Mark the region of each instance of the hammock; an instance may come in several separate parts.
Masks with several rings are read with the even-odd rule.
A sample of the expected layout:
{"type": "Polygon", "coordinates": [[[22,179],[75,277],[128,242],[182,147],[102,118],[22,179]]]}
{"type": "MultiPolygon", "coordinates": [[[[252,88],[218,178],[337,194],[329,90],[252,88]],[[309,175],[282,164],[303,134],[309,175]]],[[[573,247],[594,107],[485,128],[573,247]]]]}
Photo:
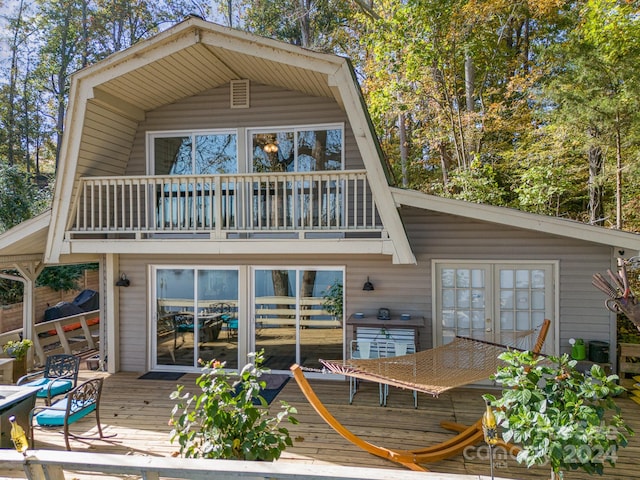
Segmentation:
{"type": "Polygon", "coordinates": [[[489,378],[503,363],[497,356],[506,351],[507,347],[465,337],[456,337],[451,343],[436,348],[402,356],[370,359],[352,359],[344,361],[319,360],[330,372],[365,380],[369,380],[401,388],[409,389],[436,396],[447,390],[489,378]]]}
{"type": "MultiPolygon", "coordinates": [[[[495,357],[510,347],[470,339],[463,337],[459,337],[450,344],[414,354],[383,359],[353,360],[346,362],[322,362],[337,373],[386,383],[403,388],[410,388],[434,395],[457,386],[487,378],[495,369],[488,374],[491,355],[495,357]],[[415,366],[415,373],[401,373],[402,369],[411,371],[415,366]],[[418,362],[431,363],[431,367],[426,367],[418,362]],[[459,355],[455,349],[456,347],[460,349],[459,355]],[[388,363],[401,361],[392,365],[388,363]]],[[[310,386],[299,365],[292,365],[291,370],[304,395],[319,415],[338,433],[349,441],[368,452],[402,465],[412,470],[427,471],[421,464],[439,461],[462,453],[468,446],[476,444],[483,439],[482,423],[481,419],[469,426],[446,421],[441,422],[442,427],[459,433],[450,439],[428,447],[411,450],[398,450],[385,448],[366,441],[356,435],[339,422],[325,407],[310,386]]],[[[545,319],[540,329],[536,342],[531,351],[537,354],[541,352],[551,322],[545,319]]],[[[515,447],[499,440],[498,444],[517,452],[515,447]]]]}
{"type": "MultiPolygon", "coordinates": [[[[466,337],[457,336],[453,341],[445,345],[411,354],[400,356],[378,358],[332,361],[320,359],[320,361],[330,372],[429,394],[435,397],[447,390],[487,379],[504,363],[497,357],[511,347],[466,337]]],[[[548,329],[548,320],[541,326],[537,343],[533,346],[532,351],[539,353],[548,329]]],[[[524,332],[524,336],[531,336],[535,331],[524,332]]]]}

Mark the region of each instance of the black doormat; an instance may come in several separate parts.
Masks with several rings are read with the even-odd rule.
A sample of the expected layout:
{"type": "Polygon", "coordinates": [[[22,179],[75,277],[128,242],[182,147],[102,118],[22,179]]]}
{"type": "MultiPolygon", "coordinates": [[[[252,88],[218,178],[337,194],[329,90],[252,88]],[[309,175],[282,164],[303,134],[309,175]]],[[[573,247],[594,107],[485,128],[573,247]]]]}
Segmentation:
{"type": "MultiPolygon", "coordinates": [[[[259,395],[264,398],[269,406],[292,377],[285,374],[266,374],[260,377],[259,381],[265,381],[266,387],[260,390],[259,395]]],[[[262,403],[257,399],[253,399],[253,405],[259,405],[262,403]]],[[[239,384],[236,388],[236,393],[240,390],[239,384]]]]}
{"type": "Polygon", "coordinates": [[[162,380],[170,380],[172,381],[177,380],[185,374],[181,372],[148,372],[137,378],[139,379],[162,380]]]}

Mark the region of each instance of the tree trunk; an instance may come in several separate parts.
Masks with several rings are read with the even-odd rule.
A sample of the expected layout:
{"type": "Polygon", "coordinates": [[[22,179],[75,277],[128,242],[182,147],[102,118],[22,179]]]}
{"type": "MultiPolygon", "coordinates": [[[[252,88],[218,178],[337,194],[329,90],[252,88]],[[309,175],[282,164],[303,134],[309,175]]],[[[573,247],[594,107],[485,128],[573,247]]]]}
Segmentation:
{"type": "Polygon", "coordinates": [[[465,86],[466,104],[466,108],[467,112],[474,112],[474,96],[475,76],[475,72],[472,58],[467,54],[465,56],[465,86]]]}
{"type": "Polygon", "coordinates": [[[621,143],[620,118],[619,111],[616,114],[616,127],[615,131],[616,143],[616,228],[622,231],[623,225],[622,202],[622,162],[621,143]]]}
{"type": "Polygon", "coordinates": [[[406,129],[406,118],[405,114],[401,113],[398,117],[398,126],[399,136],[400,150],[400,154],[402,177],[402,186],[407,188],[409,184],[408,175],[408,149],[406,129]]]}
{"type": "Polygon", "coordinates": [[[600,176],[602,172],[603,164],[603,153],[600,146],[593,144],[589,148],[588,154],[589,170],[589,220],[591,225],[602,225],[603,221],[602,214],[603,210],[602,205],[602,188],[600,184],[600,176]]]}
{"type": "Polygon", "coordinates": [[[16,116],[15,97],[17,92],[18,72],[18,54],[19,34],[22,27],[22,15],[24,4],[21,0],[15,22],[12,43],[10,46],[11,54],[11,60],[7,109],[7,123],[6,127],[7,133],[7,160],[9,165],[14,165],[15,161],[16,148],[16,144],[18,140],[16,116]]]}
{"type": "Polygon", "coordinates": [[[307,48],[311,46],[311,34],[310,19],[309,15],[310,9],[309,0],[299,0],[300,10],[299,19],[301,46],[307,48]]]}

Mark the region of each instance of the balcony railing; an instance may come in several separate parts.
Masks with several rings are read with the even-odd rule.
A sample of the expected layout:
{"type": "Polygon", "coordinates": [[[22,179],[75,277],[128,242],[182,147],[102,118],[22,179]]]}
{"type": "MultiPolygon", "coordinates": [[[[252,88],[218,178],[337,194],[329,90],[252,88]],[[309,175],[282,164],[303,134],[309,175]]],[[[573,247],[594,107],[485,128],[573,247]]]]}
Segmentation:
{"type": "Polygon", "coordinates": [[[365,171],[343,171],[337,172],[275,173],[180,176],[88,177],[81,180],[71,232],[74,237],[102,234],[129,234],[152,237],[156,234],[191,233],[207,233],[213,238],[231,238],[235,235],[281,232],[304,236],[312,232],[381,232],[382,228],[373,198],[367,182],[365,171]]]}

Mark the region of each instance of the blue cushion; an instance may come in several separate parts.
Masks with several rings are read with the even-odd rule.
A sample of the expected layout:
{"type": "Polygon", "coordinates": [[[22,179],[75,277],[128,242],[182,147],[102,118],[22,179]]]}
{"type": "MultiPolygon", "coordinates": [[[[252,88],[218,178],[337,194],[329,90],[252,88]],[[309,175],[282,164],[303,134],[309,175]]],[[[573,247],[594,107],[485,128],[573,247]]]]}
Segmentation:
{"type": "Polygon", "coordinates": [[[52,397],[62,394],[67,392],[73,388],[73,384],[72,380],[64,379],[58,379],[54,380],[45,378],[43,378],[27,383],[23,386],[35,386],[42,387],[37,393],[37,398],[46,398],[49,391],[50,391],[52,397]],[[53,383],[50,390],[47,389],[50,383],[53,383]]]}
{"type": "MultiPolygon", "coordinates": [[[[54,403],[53,408],[49,408],[41,411],[35,415],[36,422],[41,426],[60,426],[64,425],[64,420],[68,399],[66,398],[54,403]]],[[[96,406],[95,401],[84,407],[78,403],[72,407],[72,412],[69,417],[68,422],[70,425],[95,410],[96,406]]]]}

